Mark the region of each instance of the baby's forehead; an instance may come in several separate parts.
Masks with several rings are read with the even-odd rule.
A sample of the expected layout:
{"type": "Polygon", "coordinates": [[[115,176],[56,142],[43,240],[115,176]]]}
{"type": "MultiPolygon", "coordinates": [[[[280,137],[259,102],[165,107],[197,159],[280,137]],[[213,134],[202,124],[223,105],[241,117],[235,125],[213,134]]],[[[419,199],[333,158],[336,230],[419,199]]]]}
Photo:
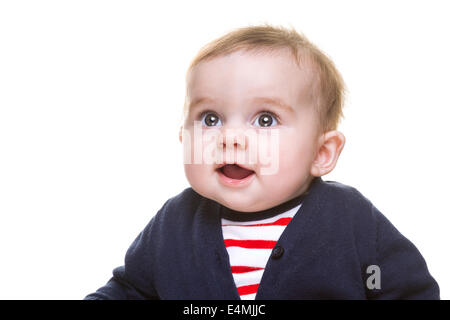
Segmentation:
{"type": "Polygon", "coordinates": [[[241,50],[202,61],[193,68],[187,78],[187,94],[191,101],[204,96],[231,97],[236,97],[271,96],[283,96],[292,103],[300,98],[304,101],[305,95],[309,98],[314,78],[314,70],[306,60],[296,61],[290,50],[258,51],[245,51],[241,50]]]}

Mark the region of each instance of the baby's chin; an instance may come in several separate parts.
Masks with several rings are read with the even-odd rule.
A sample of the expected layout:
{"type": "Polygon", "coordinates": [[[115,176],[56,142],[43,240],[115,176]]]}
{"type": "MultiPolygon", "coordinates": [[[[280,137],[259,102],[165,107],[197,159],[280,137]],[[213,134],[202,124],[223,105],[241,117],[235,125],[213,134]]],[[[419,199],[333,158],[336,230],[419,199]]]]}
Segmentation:
{"type": "Polygon", "coordinates": [[[215,201],[228,208],[235,211],[246,212],[254,212],[268,209],[273,206],[271,204],[267,203],[267,199],[263,200],[259,198],[254,197],[250,194],[245,195],[241,193],[242,194],[236,193],[227,193],[217,194],[211,195],[215,201]]]}
{"type": "Polygon", "coordinates": [[[261,205],[261,199],[255,198],[255,192],[249,192],[249,190],[233,190],[235,189],[227,190],[218,185],[216,189],[212,185],[207,186],[203,184],[199,185],[191,184],[191,186],[197,193],[206,198],[214,201],[234,211],[249,212],[259,211],[264,209],[258,209],[261,205]]]}

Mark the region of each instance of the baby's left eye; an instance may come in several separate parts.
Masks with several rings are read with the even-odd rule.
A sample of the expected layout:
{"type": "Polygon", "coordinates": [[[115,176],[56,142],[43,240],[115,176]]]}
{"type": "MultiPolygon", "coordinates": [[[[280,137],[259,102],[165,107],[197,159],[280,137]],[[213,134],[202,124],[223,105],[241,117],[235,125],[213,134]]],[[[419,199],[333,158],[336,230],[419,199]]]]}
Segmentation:
{"type": "Polygon", "coordinates": [[[270,127],[270,126],[278,124],[278,123],[275,116],[270,113],[266,112],[263,112],[255,119],[255,123],[253,123],[257,126],[264,127],[270,127]]]}

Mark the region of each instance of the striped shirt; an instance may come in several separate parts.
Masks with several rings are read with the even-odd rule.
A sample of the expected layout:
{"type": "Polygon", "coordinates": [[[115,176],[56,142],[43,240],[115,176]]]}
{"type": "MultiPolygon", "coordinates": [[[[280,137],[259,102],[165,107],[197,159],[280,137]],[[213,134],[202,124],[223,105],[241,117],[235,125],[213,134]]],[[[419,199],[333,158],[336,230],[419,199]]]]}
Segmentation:
{"type": "Polygon", "coordinates": [[[232,273],[237,290],[242,300],[254,300],[264,271],[265,267],[274,247],[284,230],[291,220],[301,207],[301,201],[303,197],[299,196],[273,208],[257,212],[249,213],[233,211],[225,207],[222,210],[222,230],[225,244],[228,254],[232,273]]]}

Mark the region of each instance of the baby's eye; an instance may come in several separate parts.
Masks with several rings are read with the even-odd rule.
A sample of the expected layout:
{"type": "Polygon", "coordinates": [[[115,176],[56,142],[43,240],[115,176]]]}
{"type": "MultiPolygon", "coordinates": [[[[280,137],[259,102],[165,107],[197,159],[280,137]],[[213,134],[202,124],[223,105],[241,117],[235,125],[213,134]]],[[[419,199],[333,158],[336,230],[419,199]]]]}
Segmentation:
{"type": "Polygon", "coordinates": [[[209,126],[217,126],[217,123],[221,121],[220,120],[218,116],[215,113],[211,112],[204,112],[206,113],[202,114],[201,119],[202,125],[209,126]]]}
{"type": "Polygon", "coordinates": [[[265,127],[270,127],[270,126],[278,124],[278,123],[275,116],[268,112],[262,112],[255,120],[256,126],[265,127]]]}

